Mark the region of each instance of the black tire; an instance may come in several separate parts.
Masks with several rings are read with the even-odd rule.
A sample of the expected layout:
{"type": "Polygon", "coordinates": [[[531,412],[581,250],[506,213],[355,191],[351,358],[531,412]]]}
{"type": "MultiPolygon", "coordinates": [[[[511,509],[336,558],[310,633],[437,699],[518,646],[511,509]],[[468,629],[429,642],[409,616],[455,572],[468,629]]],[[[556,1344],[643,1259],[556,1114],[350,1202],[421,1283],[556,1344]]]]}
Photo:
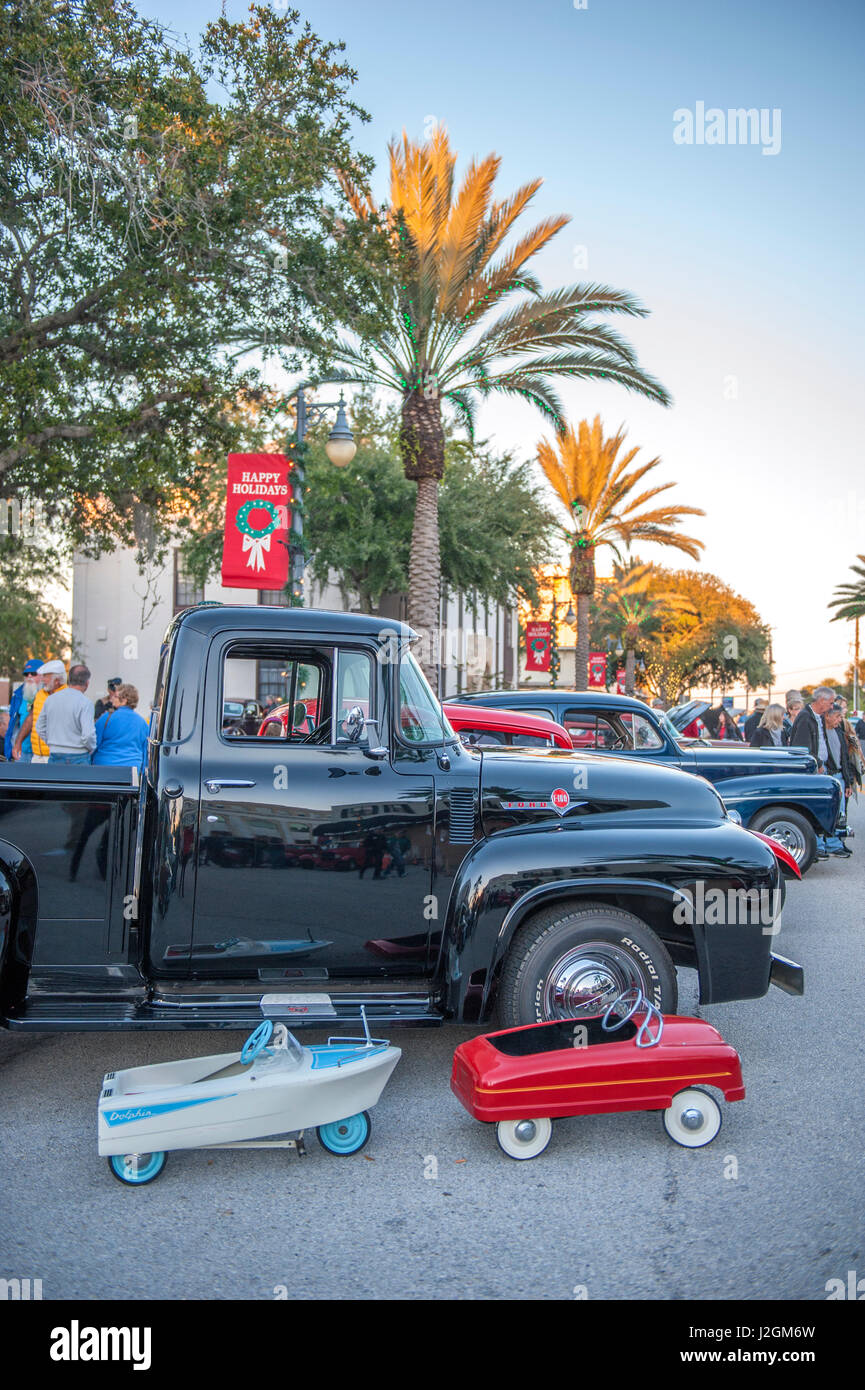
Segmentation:
{"type": "Polygon", "coordinates": [[[677,975],[669,953],[655,933],[639,918],[624,910],[601,903],[589,903],[578,907],[561,904],[538,912],[518,929],[506,958],[498,990],[496,1008],[500,1027],[512,1027],[559,1017],[570,1018],[601,1013],[616,995],[636,983],[663,1014],[677,1011],[677,975]],[[553,989],[553,979],[566,980],[572,969],[575,977],[572,992],[553,989]],[[597,975],[592,963],[597,962],[610,980],[607,988],[601,991],[597,975]],[[573,1004],[576,996],[585,999],[583,1007],[573,1004]]]}
{"type": "Polygon", "coordinates": [[[817,859],[817,839],[814,829],[804,815],[786,806],[779,806],[774,808],[768,808],[756,814],[748,824],[748,828],[768,834],[774,829],[780,833],[774,835],[796,858],[800,871],[803,876],[817,859]],[[789,826],[789,836],[785,836],[784,825],[789,826]]]}

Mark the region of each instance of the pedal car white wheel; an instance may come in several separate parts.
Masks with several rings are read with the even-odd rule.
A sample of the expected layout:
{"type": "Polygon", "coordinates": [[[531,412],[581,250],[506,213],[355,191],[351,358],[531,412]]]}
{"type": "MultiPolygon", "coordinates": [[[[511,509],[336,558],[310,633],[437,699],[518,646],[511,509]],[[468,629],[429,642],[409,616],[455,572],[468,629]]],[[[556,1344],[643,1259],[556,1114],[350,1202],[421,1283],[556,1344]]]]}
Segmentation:
{"type": "Polygon", "coordinates": [[[339,1156],[347,1156],[360,1151],[367,1144],[371,1131],[371,1121],[368,1113],[364,1111],[339,1121],[317,1126],[317,1136],[322,1147],[330,1153],[339,1156]]]}
{"type": "Polygon", "coordinates": [[[108,1158],[109,1168],[115,1178],[126,1185],[143,1185],[155,1180],[164,1169],[166,1161],[166,1152],[119,1155],[113,1155],[108,1158]]]}
{"type": "Polygon", "coordinates": [[[547,1117],[498,1122],[496,1131],[499,1147],[510,1157],[519,1160],[534,1158],[543,1152],[549,1143],[552,1132],[552,1120],[547,1117]]]}
{"type": "Polygon", "coordinates": [[[711,1142],[720,1130],[723,1115],[718,1104],[711,1095],[700,1088],[688,1088],[676,1094],[670,1107],[663,1112],[663,1124],[668,1135],[680,1145],[692,1148],[701,1147],[711,1142]]]}

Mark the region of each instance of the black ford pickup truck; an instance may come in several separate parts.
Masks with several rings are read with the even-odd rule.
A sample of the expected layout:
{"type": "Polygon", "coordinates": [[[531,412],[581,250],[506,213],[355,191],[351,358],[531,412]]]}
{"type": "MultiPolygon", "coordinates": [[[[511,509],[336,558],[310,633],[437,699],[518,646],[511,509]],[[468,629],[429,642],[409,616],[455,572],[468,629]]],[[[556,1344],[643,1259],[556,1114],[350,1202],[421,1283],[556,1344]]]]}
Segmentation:
{"type": "Polygon", "coordinates": [[[166,634],[151,720],[148,762],[143,778],[129,768],[0,765],[0,1023],[14,1029],[248,1028],[266,1015],[311,1024],[356,1020],[363,1004],[371,1020],[421,1024],[486,1021],[495,1007],[504,1024],[592,1012],[635,983],[664,1011],[676,1011],[678,965],[697,968],[703,1002],[763,996],[771,983],[801,993],[802,968],[771,953],[781,876],[771,847],[730,820],[710,783],[680,771],[614,757],[551,752],[502,753],[466,748],[452,731],[411,653],[411,630],[373,617],[264,607],[201,606],[178,615],[166,634]],[[239,693],[258,698],[267,685],[294,711],[276,739],[225,720],[225,700],[239,693]]]}

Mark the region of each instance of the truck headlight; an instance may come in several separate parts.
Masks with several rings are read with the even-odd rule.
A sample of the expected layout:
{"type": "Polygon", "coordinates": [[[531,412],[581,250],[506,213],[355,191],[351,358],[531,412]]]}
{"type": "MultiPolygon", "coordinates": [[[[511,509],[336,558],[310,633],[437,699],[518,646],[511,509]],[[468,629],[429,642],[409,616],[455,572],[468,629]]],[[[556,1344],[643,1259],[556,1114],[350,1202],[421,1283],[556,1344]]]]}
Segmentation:
{"type": "Polygon", "coordinates": [[[727,818],[737,825],[742,825],[742,816],[736,809],[726,809],[727,818]]]}

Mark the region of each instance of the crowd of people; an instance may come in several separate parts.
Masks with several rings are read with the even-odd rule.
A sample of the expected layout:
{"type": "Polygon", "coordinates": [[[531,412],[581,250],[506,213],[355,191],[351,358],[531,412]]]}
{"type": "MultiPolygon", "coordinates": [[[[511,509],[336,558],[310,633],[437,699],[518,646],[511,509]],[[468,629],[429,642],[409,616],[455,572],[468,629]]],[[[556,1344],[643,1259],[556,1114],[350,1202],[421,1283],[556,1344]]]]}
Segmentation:
{"type": "Polygon", "coordinates": [[[81,663],[70,665],[68,672],[63,661],[30,659],[24,663],[20,683],[13,691],[3,738],[2,759],[14,762],[41,764],[88,764],[144,767],[149,724],[137,711],[139,696],[136,687],[116,677],[108,681],[106,694],[94,703],[86,696],[92,673],[81,663]]]}
{"type": "MultiPolygon", "coordinates": [[[[807,702],[800,690],[787,690],[784,705],[758,698],[750,715],[740,717],[739,725],[724,706],[707,710],[683,732],[696,734],[704,731],[713,739],[745,742],[754,747],[802,747],[815,757],[819,771],[835,778],[842,790],[845,808],[850,797],[859,793],[865,783],[865,719],[861,710],[850,711],[848,701],[829,686],[819,686],[807,702]]],[[[849,855],[849,849],[833,836],[833,842],[820,845],[820,853],[849,855]]]]}

